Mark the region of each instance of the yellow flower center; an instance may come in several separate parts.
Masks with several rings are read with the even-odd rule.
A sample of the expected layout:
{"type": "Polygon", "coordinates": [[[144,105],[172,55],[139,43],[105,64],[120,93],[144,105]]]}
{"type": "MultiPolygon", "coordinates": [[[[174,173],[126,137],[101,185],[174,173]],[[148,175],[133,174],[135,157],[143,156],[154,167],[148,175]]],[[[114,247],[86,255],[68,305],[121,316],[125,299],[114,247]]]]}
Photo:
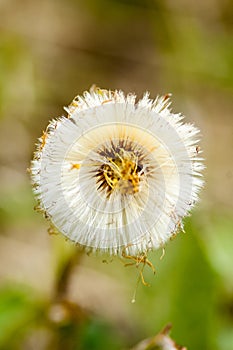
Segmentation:
{"type": "Polygon", "coordinates": [[[121,150],[120,154],[116,154],[115,158],[107,158],[108,162],[107,164],[104,164],[102,168],[104,179],[108,188],[109,193],[113,192],[116,188],[123,194],[131,194],[139,192],[139,187],[140,177],[139,173],[141,169],[138,165],[138,161],[136,156],[132,152],[128,152],[121,150]]]}

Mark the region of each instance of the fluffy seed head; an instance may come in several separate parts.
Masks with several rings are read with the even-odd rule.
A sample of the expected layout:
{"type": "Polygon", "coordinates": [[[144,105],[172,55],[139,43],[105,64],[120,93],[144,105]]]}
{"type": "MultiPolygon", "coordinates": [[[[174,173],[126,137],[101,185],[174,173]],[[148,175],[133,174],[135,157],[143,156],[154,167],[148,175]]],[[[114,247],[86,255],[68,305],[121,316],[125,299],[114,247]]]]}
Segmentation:
{"type": "Polygon", "coordinates": [[[66,110],[69,115],[52,120],[39,140],[31,165],[31,177],[34,192],[38,201],[38,207],[58,230],[68,238],[81,246],[94,251],[105,251],[111,254],[122,254],[123,251],[135,256],[163,246],[182,226],[182,220],[188,213],[198,199],[198,193],[202,185],[201,172],[203,168],[198,141],[199,130],[192,125],[183,123],[183,115],[171,113],[169,96],[158,97],[153,102],[147,93],[137,103],[135,94],[126,95],[121,91],[111,91],[93,88],[88,92],[84,92],[83,96],[77,96],[66,110]]]}

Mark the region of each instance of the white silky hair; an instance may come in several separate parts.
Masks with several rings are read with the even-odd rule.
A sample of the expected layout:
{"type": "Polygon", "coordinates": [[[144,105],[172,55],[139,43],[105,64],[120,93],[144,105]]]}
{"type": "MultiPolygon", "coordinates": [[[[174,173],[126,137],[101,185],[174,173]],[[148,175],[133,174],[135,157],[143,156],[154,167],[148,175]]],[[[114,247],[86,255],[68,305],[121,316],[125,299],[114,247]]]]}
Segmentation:
{"type": "Polygon", "coordinates": [[[40,139],[31,165],[32,183],[40,208],[59,231],[75,243],[95,251],[104,251],[114,255],[121,254],[123,250],[133,256],[161,247],[182,227],[182,220],[189,212],[198,199],[199,190],[203,185],[202,175],[203,165],[202,159],[197,151],[199,130],[192,125],[183,123],[183,115],[171,113],[169,99],[162,97],[150,101],[148,92],[137,104],[135,95],[131,94],[126,96],[120,91],[113,92],[99,89],[77,97],[67,109],[68,116],[50,122],[44,140],[40,139]],[[120,143],[123,150],[127,143],[133,144],[132,152],[141,156],[141,169],[138,174],[140,180],[138,193],[122,193],[116,187],[108,197],[105,190],[99,190],[96,175],[103,164],[108,164],[109,160],[101,150],[117,151],[120,143]]]}

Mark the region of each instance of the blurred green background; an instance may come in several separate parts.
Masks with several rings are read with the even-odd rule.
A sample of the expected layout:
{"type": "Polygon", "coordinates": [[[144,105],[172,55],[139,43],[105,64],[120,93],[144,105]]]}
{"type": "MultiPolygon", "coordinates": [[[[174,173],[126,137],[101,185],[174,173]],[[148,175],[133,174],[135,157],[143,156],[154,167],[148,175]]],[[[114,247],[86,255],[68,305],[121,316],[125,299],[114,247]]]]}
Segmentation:
{"type": "Polygon", "coordinates": [[[233,214],[233,120],[233,2],[229,0],[166,0],[162,1],[136,0],[40,0],[0,0],[0,230],[0,350],[127,349],[144,338],[154,335],[170,321],[173,325],[171,336],[190,350],[231,350],[233,346],[233,214]],[[165,257],[160,261],[161,252],[150,253],[150,257],[158,271],[155,277],[149,269],[145,269],[145,279],[151,283],[150,289],[139,284],[136,304],[130,303],[139,271],[131,266],[127,268],[117,259],[103,263],[103,259],[79,253],[61,237],[47,235],[47,222],[33,208],[35,203],[26,171],[33,153],[35,141],[52,117],[63,115],[62,107],[68,105],[74,97],[90,87],[94,83],[105,88],[136,92],[140,97],[145,90],[150,90],[152,97],[169,92],[173,93],[173,110],[184,114],[201,129],[203,137],[202,144],[207,167],[205,173],[206,185],[201,195],[201,202],[186,221],[186,231],[168,244],[165,257]]]}

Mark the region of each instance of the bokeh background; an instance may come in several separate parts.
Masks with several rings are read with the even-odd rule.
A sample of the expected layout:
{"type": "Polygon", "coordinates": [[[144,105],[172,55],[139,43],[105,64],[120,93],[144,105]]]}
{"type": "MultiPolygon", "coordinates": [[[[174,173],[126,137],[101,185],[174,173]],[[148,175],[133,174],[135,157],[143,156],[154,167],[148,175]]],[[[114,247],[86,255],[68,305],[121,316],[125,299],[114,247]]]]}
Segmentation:
{"type": "Polygon", "coordinates": [[[233,346],[233,214],[233,120],[233,2],[229,0],[79,0],[0,0],[0,266],[0,350],[115,349],[128,349],[142,339],[155,334],[169,322],[173,324],[171,336],[179,343],[187,346],[189,350],[231,350],[233,346]],[[155,278],[149,269],[145,269],[145,279],[151,283],[151,288],[139,285],[136,304],[130,303],[139,271],[133,267],[125,268],[121,260],[108,258],[88,256],[79,252],[61,237],[47,234],[47,223],[33,208],[35,203],[26,171],[33,153],[35,141],[52,117],[64,114],[62,107],[68,105],[74,97],[90,87],[93,83],[105,88],[136,92],[140,96],[148,89],[152,97],[169,92],[173,93],[173,111],[181,111],[202,130],[202,144],[207,167],[205,174],[206,185],[201,195],[201,202],[186,221],[186,231],[167,245],[165,257],[160,261],[161,251],[149,255],[157,270],[155,278]]]}

